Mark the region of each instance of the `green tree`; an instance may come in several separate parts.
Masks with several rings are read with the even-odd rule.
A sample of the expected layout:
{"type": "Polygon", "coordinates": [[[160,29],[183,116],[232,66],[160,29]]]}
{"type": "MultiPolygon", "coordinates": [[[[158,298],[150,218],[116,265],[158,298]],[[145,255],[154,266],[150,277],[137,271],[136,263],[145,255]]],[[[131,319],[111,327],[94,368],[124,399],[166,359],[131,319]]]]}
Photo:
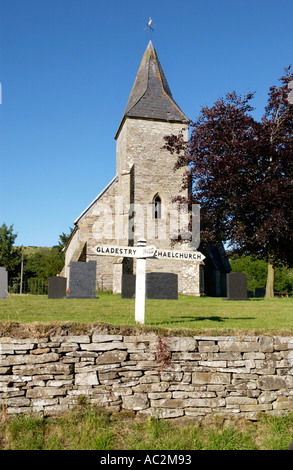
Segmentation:
{"type": "Polygon", "coordinates": [[[230,264],[233,271],[245,273],[247,277],[247,289],[254,292],[256,288],[266,288],[267,268],[267,261],[260,259],[256,259],[251,256],[235,256],[230,259],[230,264]]]}
{"type": "Polygon", "coordinates": [[[200,205],[200,237],[202,246],[224,242],[233,253],[254,255],[268,262],[266,297],[270,298],[274,296],[274,279],[275,269],[279,263],[293,267],[293,104],[288,99],[291,89],[289,85],[293,79],[293,74],[288,67],[280,80],[282,85],[271,87],[265,112],[260,123],[253,118],[251,102],[253,94],[249,93],[244,99],[233,92],[218,100],[211,108],[203,107],[197,120],[190,124],[191,135],[188,143],[184,139],[183,134],[166,136],[165,148],[178,157],[174,169],[185,169],[183,180],[183,189],[190,189],[186,198],[179,196],[175,199],[184,203],[200,205]]]}
{"type": "Polygon", "coordinates": [[[0,266],[5,267],[11,277],[18,275],[20,270],[21,254],[21,248],[17,248],[13,246],[16,238],[17,234],[13,233],[13,224],[9,228],[4,222],[0,228],[0,266]]]}
{"type": "MultiPolygon", "coordinates": [[[[260,259],[250,256],[241,255],[243,256],[231,256],[230,261],[232,271],[238,271],[246,274],[247,278],[247,286],[248,290],[255,291],[256,288],[265,288],[267,279],[267,261],[264,259],[260,259]]],[[[276,291],[281,292],[293,292],[293,270],[280,263],[275,266],[275,281],[274,286],[276,291]]]]}
{"type": "Polygon", "coordinates": [[[61,250],[59,246],[53,246],[50,251],[45,258],[44,269],[44,273],[46,278],[59,274],[62,269],[64,265],[64,255],[61,250]]]}
{"type": "Polygon", "coordinates": [[[55,246],[51,248],[39,248],[38,250],[31,254],[26,255],[24,266],[24,273],[26,278],[46,278],[57,275],[62,270],[64,263],[64,255],[61,250],[59,246],[55,246]]]}
{"type": "Polygon", "coordinates": [[[66,246],[69,240],[74,229],[73,228],[69,228],[70,231],[69,234],[65,234],[64,231],[59,237],[59,246],[62,250],[66,246]]]}

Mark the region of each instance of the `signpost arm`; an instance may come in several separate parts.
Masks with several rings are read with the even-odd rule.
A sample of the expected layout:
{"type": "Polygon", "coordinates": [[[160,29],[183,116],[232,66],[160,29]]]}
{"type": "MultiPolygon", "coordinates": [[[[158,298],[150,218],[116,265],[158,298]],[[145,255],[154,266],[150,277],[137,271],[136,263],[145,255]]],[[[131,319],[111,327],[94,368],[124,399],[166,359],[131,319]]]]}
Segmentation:
{"type": "MultiPolygon", "coordinates": [[[[138,254],[136,265],[136,278],[135,301],[135,320],[137,323],[144,324],[145,320],[145,304],[146,282],[146,258],[141,257],[140,258],[138,254]]],[[[142,248],[146,247],[146,240],[142,239],[137,242],[138,251],[143,252],[142,248]]]]}

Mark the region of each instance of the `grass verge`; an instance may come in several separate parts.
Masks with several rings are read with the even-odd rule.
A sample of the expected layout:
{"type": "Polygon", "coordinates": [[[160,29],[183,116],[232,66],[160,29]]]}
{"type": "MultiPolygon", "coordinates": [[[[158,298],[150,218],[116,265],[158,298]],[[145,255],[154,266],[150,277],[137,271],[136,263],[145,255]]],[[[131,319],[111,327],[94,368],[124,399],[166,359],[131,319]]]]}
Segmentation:
{"type": "Polygon", "coordinates": [[[239,421],[224,422],[219,418],[210,423],[184,423],[179,426],[173,422],[166,420],[148,419],[143,422],[133,418],[130,412],[121,418],[88,405],[73,409],[62,416],[45,418],[39,415],[29,415],[7,416],[3,411],[0,426],[0,450],[7,450],[174,450],[287,450],[293,438],[293,414],[289,414],[283,417],[276,417],[268,415],[261,416],[257,422],[239,421]]]}

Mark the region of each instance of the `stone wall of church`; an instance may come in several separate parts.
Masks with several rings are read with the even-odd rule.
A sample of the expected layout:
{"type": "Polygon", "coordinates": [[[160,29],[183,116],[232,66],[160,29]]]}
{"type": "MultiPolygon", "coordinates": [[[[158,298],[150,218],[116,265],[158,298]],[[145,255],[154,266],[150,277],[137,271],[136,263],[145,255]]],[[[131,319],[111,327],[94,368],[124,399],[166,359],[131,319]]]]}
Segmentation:
{"type": "Polygon", "coordinates": [[[78,222],[77,229],[66,251],[65,258],[65,275],[69,280],[70,274],[70,262],[75,251],[82,242],[86,242],[86,261],[92,260],[97,261],[97,288],[104,290],[113,290],[113,273],[115,264],[117,264],[117,259],[109,257],[103,258],[94,254],[94,247],[99,243],[110,244],[114,244],[113,236],[115,239],[115,209],[117,185],[115,181],[78,222]]]}
{"type": "Polygon", "coordinates": [[[137,219],[143,212],[144,223],[135,222],[134,244],[141,237],[146,239],[149,244],[156,242],[156,246],[163,248],[171,248],[170,233],[170,223],[167,205],[171,205],[173,197],[187,193],[186,189],[183,193],[181,187],[184,170],[173,171],[177,156],[172,155],[167,151],[162,149],[164,142],[164,136],[173,134],[177,135],[184,126],[184,134],[187,139],[187,127],[180,123],[163,122],[140,119],[133,119],[127,118],[121,130],[117,140],[117,171],[119,175],[118,194],[124,196],[127,205],[129,198],[129,180],[124,177],[134,165],[134,177],[133,200],[136,207],[137,219]],[[162,219],[156,226],[152,216],[152,208],[153,198],[158,193],[162,200],[162,219]]]}
{"type": "Polygon", "coordinates": [[[70,262],[74,254],[74,253],[78,246],[79,242],[79,234],[78,230],[76,230],[72,237],[69,245],[66,250],[65,255],[64,274],[64,275],[67,279],[67,286],[69,281],[70,267],[70,262]]]}
{"type": "Polygon", "coordinates": [[[97,262],[97,287],[102,290],[113,290],[113,278],[114,264],[117,263],[117,258],[99,256],[95,255],[94,247],[99,243],[106,244],[111,244],[115,243],[115,221],[117,182],[110,187],[96,203],[82,220],[79,224],[81,232],[81,239],[86,240],[87,242],[87,261],[94,260],[97,262]]]}

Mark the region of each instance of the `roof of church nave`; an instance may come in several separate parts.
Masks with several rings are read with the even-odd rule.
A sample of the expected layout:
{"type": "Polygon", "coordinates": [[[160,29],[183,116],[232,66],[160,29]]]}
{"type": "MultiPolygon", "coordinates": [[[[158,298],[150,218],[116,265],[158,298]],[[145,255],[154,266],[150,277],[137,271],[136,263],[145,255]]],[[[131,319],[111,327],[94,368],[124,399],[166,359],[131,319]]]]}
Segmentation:
{"type": "Polygon", "coordinates": [[[121,127],[125,117],[181,122],[187,122],[188,119],[173,99],[172,94],[151,40],[150,40],[141,62],[132,90],[130,94],[126,108],[120,126],[121,127]]]}

